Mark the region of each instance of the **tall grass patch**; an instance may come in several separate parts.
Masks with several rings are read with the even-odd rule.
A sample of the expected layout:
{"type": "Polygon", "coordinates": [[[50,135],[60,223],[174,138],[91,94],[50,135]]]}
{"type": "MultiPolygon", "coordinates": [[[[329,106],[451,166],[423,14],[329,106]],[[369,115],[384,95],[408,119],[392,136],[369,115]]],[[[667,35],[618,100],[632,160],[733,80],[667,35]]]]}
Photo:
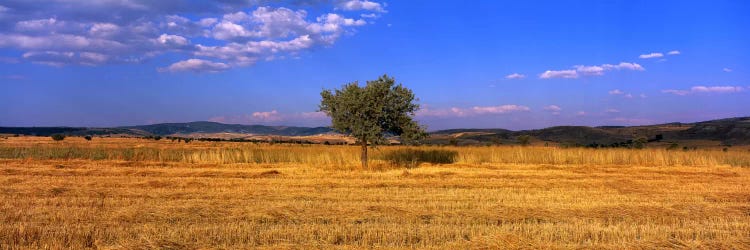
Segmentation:
{"type": "Polygon", "coordinates": [[[454,163],[458,157],[458,152],[456,151],[440,149],[435,149],[425,150],[409,148],[405,148],[403,149],[399,149],[386,152],[382,155],[382,159],[391,163],[392,164],[409,168],[417,167],[420,163],[447,164],[454,163]]]}

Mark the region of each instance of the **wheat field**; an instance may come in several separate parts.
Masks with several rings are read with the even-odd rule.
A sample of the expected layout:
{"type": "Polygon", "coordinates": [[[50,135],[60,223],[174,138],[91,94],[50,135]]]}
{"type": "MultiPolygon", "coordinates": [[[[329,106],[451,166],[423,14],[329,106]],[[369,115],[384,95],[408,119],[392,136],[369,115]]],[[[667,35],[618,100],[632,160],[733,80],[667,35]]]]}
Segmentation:
{"type": "Polygon", "coordinates": [[[371,169],[359,168],[358,147],[342,146],[198,142],[185,143],[121,138],[95,138],[91,142],[75,137],[57,143],[46,137],[9,137],[0,142],[0,249],[241,249],[245,248],[278,249],[351,249],[372,248],[395,249],[487,249],[590,248],[594,249],[657,248],[750,249],[750,153],[747,149],[679,151],[651,148],[642,150],[539,147],[439,147],[459,152],[454,164],[423,164],[409,169],[384,161],[383,154],[405,147],[379,147],[373,151],[371,169]]]}

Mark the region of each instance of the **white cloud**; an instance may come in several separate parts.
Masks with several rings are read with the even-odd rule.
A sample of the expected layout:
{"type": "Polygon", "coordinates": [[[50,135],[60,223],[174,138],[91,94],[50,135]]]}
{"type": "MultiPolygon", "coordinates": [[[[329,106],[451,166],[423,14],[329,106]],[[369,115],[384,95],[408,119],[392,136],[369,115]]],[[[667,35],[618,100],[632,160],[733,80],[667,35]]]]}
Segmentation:
{"type": "Polygon", "coordinates": [[[556,112],[558,112],[562,110],[563,109],[556,105],[551,105],[544,107],[544,110],[556,112]]]}
{"type": "Polygon", "coordinates": [[[605,68],[604,68],[600,66],[591,66],[577,65],[573,67],[577,70],[575,71],[584,75],[594,75],[598,76],[604,74],[605,68]]]}
{"type": "Polygon", "coordinates": [[[367,0],[351,0],[347,1],[339,3],[339,8],[349,11],[367,10],[371,11],[382,12],[386,12],[384,9],[384,5],[376,2],[372,2],[367,0]]]}
{"type": "Polygon", "coordinates": [[[666,54],[669,55],[677,55],[681,54],[681,52],[677,50],[674,50],[670,51],[666,54]]]}
{"type": "Polygon", "coordinates": [[[691,88],[691,92],[704,93],[710,92],[715,93],[727,93],[740,92],[744,90],[744,87],[734,86],[695,86],[691,88]]]}
{"type": "Polygon", "coordinates": [[[578,73],[574,70],[560,70],[556,71],[550,70],[548,70],[541,74],[540,74],[539,78],[543,79],[560,78],[578,78],[578,73]]]}
{"type": "Polygon", "coordinates": [[[575,114],[578,116],[585,116],[586,114],[586,112],[584,111],[579,111],[575,114]]]}
{"type": "Polygon", "coordinates": [[[745,88],[738,86],[694,86],[687,90],[678,90],[672,89],[662,90],[663,93],[666,93],[678,95],[685,95],[701,93],[734,93],[741,92],[745,90],[745,88]]]}
{"type": "Polygon", "coordinates": [[[366,14],[364,13],[359,15],[361,16],[359,17],[371,19],[379,18],[381,16],[378,14],[372,13],[368,13],[366,14]]]}
{"type": "Polygon", "coordinates": [[[656,53],[644,54],[640,55],[639,58],[644,59],[656,58],[660,58],[664,56],[662,53],[660,53],[654,52],[656,53]]]}
{"type": "Polygon", "coordinates": [[[500,114],[512,112],[523,111],[528,111],[531,109],[525,106],[515,105],[502,105],[500,106],[476,106],[471,108],[471,112],[472,111],[477,114],[487,114],[485,113],[494,114],[500,114]]]}
{"type": "Polygon", "coordinates": [[[110,58],[105,54],[90,52],[79,52],[81,53],[72,52],[40,51],[42,52],[33,51],[35,52],[27,52],[22,55],[24,59],[30,60],[36,63],[54,66],[62,66],[68,64],[75,64],[92,66],[107,62],[110,58]]]}
{"type": "Polygon", "coordinates": [[[632,94],[628,93],[629,94],[625,94],[624,97],[630,99],[632,99],[634,96],[632,94]]]}
{"type": "Polygon", "coordinates": [[[729,68],[723,68],[722,70],[725,72],[732,72],[733,70],[729,68]]]}
{"type": "Polygon", "coordinates": [[[680,90],[668,89],[666,90],[662,90],[662,93],[667,93],[677,95],[686,95],[692,93],[688,90],[680,90]]]}
{"type": "Polygon", "coordinates": [[[91,52],[83,52],[79,54],[80,58],[85,62],[85,61],[94,62],[89,65],[96,65],[101,64],[107,62],[108,59],[109,61],[109,56],[104,54],[91,52]]]}
{"type": "Polygon", "coordinates": [[[476,106],[469,108],[464,108],[452,107],[448,109],[432,109],[427,106],[425,106],[416,112],[416,116],[427,117],[461,117],[481,115],[492,115],[505,114],[519,112],[524,112],[532,110],[529,107],[520,105],[508,104],[509,105],[489,106],[476,106]]]}
{"type": "Polygon", "coordinates": [[[644,71],[645,69],[640,65],[636,63],[632,63],[622,62],[620,63],[615,65],[607,64],[602,65],[603,68],[607,70],[617,69],[618,70],[627,70],[640,71],[644,71]]]}
{"type": "Polygon", "coordinates": [[[542,79],[561,78],[577,78],[581,75],[586,76],[599,76],[604,75],[605,71],[618,70],[628,70],[641,71],[645,70],[642,66],[636,63],[622,62],[618,64],[606,64],[590,66],[582,65],[575,65],[572,70],[548,70],[538,76],[542,79]]]}
{"type": "Polygon", "coordinates": [[[188,44],[189,42],[186,38],[181,36],[175,35],[161,34],[157,39],[158,42],[165,45],[170,45],[183,46],[188,44]]]}
{"type": "Polygon", "coordinates": [[[616,109],[610,108],[611,109],[606,109],[605,112],[608,113],[612,114],[615,113],[620,113],[620,111],[616,109]]]}
{"type": "Polygon", "coordinates": [[[625,93],[623,92],[622,91],[618,89],[615,89],[608,92],[611,95],[620,95],[625,93]]]}
{"type": "Polygon", "coordinates": [[[121,28],[117,25],[110,23],[96,23],[89,29],[89,33],[93,36],[100,37],[110,37],[119,33],[120,29],[121,28]]]}
{"type": "Polygon", "coordinates": [[[212,37],[221,40],[230,40],[238,38],[258,37],[259,35],[258,33],[247,30],[242,26],[234,23],[230,21],[222,21],[222,22],[214,26],[212,32],[212,37]]]}
{"type": "Polygon", "coordinates": [[[504,77],[507,79],[522,79],[526,77],[525,75],[517,73],[512,73],[514,74],[510,74],[504,77]]]}
{"type": "Polygon", "coordinates": [[[216,18],[203,18],[198,21],[198,24],[204,27],[209,27],[217,23],[218,21],[218,19],[216,18]]]}
{"type": "Polygon", "coordinates": [[[257,121],[270,122],[283,120],[279,114],[276,110],[271,110],[273,111],[261,112],[256,112],[252,113],[252,118],[257,121]]]}
{"type": "Polygon", "coordinates": [[[65,22],[60,22],[55,18],[49,18],[47,19],[43,19],[29,20],[17,22],[15,26],[16,30],[25,31],[36,31],[54,29],[62,28],[65,24],[65,22]]]}
{"type": "Polygon", "coordinates": [[[230,68],[230,66],[224,63],[214,62],[209,61],[200,59],[189,59],[183,61],[177,62],[173,64],[166,68],[159,69],[159,71],[164,72],[176,72],[189,71],[199,73],[203,72],[214,73],[224,71],[230,68]]]}
{"type": "MultiPolygon", "coordinates": [[[[23,5],[25,15],[3,15],[3,23],[9,24],[0,28],[0,49],[14,49],[29,54],[25,57],[0,61],[2,63],[24,60],[58,66],[74,64],[93,65],[111,63],[135,63],[173,51],[182,60],[160,70],[192,68],[196,61],[187,61],[191,58],[219,64],[201,64],[214,71],[223,70],[223,66],[238,67],[251,65],[258,61],[285,58],[299,58],[298,53],[317,47],[331,46],[345,35],[354,35],[357,27],[369,24],[364,18],[376,18],[385,13],[385,5],[370,1],[324,2],[314,3],[334,10],[338,9],[371,11],[354,14],[356,18],[334,13],[326,13],[324,8],[315,7],[316,12],[322,9],[324,14],[317,17],[309,17],[306,10],[281,7],[258,7],[248,10],[247,1],[186,2],[179,4],[165,4],[160,1],[113,0],[109,1],[52,1],[47,4],[23,5]],[[74,56],[65,56],[71,52],[74,56]]],[[[10,10],[3,6],[2,11],[10,10]]]]}
{"type": "Polygon", "coordinates": [[[305,19],[307,12],[303,10],[295,11],[285,8],[274,9],[266,7],[260,7],[252,12],[252,21],[261,24],[257,27],[258,33],[261,37],[276,38],[284,38],[292,36],[298,36],[307,34],[306,28],[309,24],[305,19]]]}
{"type": "Polygon", "coordinates": [[[543,108],[546,111],[552,112],[550,113],[554,115],[559,115],[561,110],[563,109],[556,105],[549,105],[543,108]]]}

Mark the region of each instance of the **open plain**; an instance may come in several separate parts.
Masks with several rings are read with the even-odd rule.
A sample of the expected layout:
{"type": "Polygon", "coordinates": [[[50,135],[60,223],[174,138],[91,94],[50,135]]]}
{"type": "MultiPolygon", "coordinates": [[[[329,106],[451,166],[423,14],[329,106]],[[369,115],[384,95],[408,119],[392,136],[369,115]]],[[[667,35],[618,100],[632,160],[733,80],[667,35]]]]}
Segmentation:
{"type": "MultiPolygon", "coordinates": [[[[374,151],[370,170],[359,168],[358,147],[347,146],[198,142],[184,143],[129,138],[94,138],[91,142],[75,137],[56,142],[47,137],[11,137],[0,140],[0,249],[100,248],[105,249],[308,248],[441,248],[510,249],[543,248],[701,248],[750,249],[750,153],[745,149],[684,151],[659,149],[596,149],[544,147],[539,146],[439,147],[459,152],[453,164],[422,164],[410,169],[382,160],[383,153],[406,148],[402,146],[377,147],[374,151]]],[[[422,146],[413,149],[439,148],[422,146]]]]}

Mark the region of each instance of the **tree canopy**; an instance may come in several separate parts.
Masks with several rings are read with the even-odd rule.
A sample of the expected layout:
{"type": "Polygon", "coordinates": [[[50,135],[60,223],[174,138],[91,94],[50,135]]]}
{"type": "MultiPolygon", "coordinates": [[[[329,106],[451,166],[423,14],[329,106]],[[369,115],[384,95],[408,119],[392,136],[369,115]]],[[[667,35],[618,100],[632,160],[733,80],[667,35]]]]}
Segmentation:
{"type": "Polygon", "coordinates": [[[332,126],[335,130],[349,135],[357,139],[358,143],[363,147],[362,159],[363,167],[367,166],[367,145],[387,144],[387,135],[400,136],[402,143],[414,143],[426,136],[425,128],[416,122],[413,117],[420,106],[415,103],[416,99],[412,91],[401,84],[396,84],[394,78],[384,75],[375,80],[368,81],[365,87],[360,87],[357,81],[344,85],[341,89],[331,90],[324,90],[320,93],[322,98],[319,109],[332,118],[332,126]]]}

